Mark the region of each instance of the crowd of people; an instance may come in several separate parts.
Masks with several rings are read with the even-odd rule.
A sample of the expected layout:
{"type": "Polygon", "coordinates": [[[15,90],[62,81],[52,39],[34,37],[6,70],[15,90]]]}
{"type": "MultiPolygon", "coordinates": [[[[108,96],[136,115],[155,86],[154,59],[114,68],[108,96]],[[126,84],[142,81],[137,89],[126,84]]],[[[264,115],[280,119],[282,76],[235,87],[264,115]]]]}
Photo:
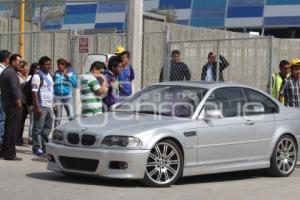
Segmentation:
{"type": "Polygon", "coordinates": [[[279,65],[280,72],[278,73],[274,73],[272,76],[272,96],[277,99],[286,106],[300,108],[300,60],[298,59],[293,59],[289,62],[286,60],[282,60],[279,65]]]}
{"type": "MultiPolygon", "coordinates": [[[[30,115],[29,136],[33,152],[36,156],[45,157],[45,145],[49,140],[49,135],[52,129],[60,125],[63,114],[63,108],[66,112],[69,121],[75,118],[73,93],[75,88],[79,87],[82,109],[81,113],[83,117],[98,115],[112,110],[113,105],[123,100],[132,94],[132,82],[135,78],[133,67],[130,64],[130,53],[122,47],[118,47],[114,56],[110,57],[108,63],[96,61],[91,64],[89,72],[82,75],[78,82],[76,73],[70,62],[62,58],[58,59],[56,63],[57,68],[54,74],[51,73],[52,67],[52,61],[48,56],[41,57],[37,63],[32,63],[28,71],[28,64],[19,54],[12,54],[6,50],[0,51],[0,155],[1,158],[7,160],[21,160],[16,154],[16,150],[15,145],[24,145],[24,129],[26,118],[30,115]]],[[[282,60],[279,65],[280,72],[272,74],[272,96],[277,99],[285,105],[291,107],[300,107],[300,59],[294,59],[290,61],[282,60]]],[[[208,62],[203,66],[201,76],[201,81],[224,81],[223,72],[229,65],[228,61],[220,54],[218,64],[215,53],[211,52],[208,55],[208,62]]],[[[189,81],[191,78],[191,73],[188,67],[180,58],[180,51],[174,49],[170,62],[169,81],[189,81]]],[[[159,79],[159,82],[165,80],[165,69],[162,68],[159,79]]]]}
{"type": "MultiPolygon", "coordinates": [[[[6,50],[0,50],[0,89],[1,93],[0,104],[0,158],[6,160],[23,160],[16,155],[16,145],[24,145],[23,133],[26,119],[30,115],[29,136],[33,153],[39,157],[44,157],[46,152],[45,145],[49,140],[49,135],[52,129],[60,125],[62,117],[63,110],[64,108],[70,121],[75,118],[73,93],[74,89],[78,87],[78,82],[76,73],[70,62],[62,58],[56,60],[57,68],[54,74],[51,73],[52,65],[52,61],[48,56],[41,57],[37,63],[32,63],[29,70],[27,67],[28,63],[18,54],[12,54],[6,50]]],[[[95,61],[91,66],[89,71],[83,75],[80,81],[80,91],[83,117],[97,115],[111,110],[112,106],[132,94],[132,82],[135,77],[133,69],[129,63],[130,53],[122,47],[118,47],[115,55],[109,59],[108,65],[99,61],[95,61]]]]}
{"type": "MultiPolygon", "coordinates": [[[[165,77],[164,75],[165,69],[164,67],[162,68],[160,73],[159,82],[168,81],[189,81],[191,78],[191,73],[189,68],[187,64],[183,62],[182,62],[180,57],[181,53],[179,50],[173,50],[171,54],[169,77],[165,77]]],[[[221,55],[219,57],[221,62],[217,63],[217,57],[215,53],[214,52],[210,52],[207,57],[208,61],[202,68],[202,70],[200,80],[205,81],[224,81],[223,75],[223,71],[229,66],[229,62],[225,59],[225,57],[221,55]],[[218,65],[219,64],[219,67],[219,72],[217,72],[218,70],[218,65]]]]}

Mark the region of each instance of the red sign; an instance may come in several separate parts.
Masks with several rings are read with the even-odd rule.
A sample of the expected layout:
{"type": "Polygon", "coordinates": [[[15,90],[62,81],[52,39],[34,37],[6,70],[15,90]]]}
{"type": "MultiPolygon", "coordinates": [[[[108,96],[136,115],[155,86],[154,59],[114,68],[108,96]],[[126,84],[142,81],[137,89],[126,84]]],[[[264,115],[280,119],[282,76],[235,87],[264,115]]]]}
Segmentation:
{"type": "Polygon", "coordinates": [[[79,53],[88,53],[89,51],[88,42],[88,38],[80,38],[79,41],[79,53]]]}

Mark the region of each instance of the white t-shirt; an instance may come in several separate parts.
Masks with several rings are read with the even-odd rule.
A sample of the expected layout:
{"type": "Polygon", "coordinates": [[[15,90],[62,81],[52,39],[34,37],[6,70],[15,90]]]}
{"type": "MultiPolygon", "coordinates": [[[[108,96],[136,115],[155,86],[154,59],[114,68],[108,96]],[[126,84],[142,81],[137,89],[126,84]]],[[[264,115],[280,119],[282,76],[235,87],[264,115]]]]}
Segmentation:
{"type": "MultiPolygon", "coordinates": [[[[0,64],[0,75],[1,75],[3,71],[6,67],[6,66],[1,63],[0,64]]],[[[1,94],[1,89],[0,91],[0,96],[1,94]]]]}
{"type": "Polygon", "coordinates": [[[46,74],[42,72],[39,73],[43,76],[43,83],[41,87],[40,86],[40,76],[39,74],[35,74],[32,79],[32,84],[31,82],[32,88],[32,92],[36,92],[39,93],[39,101],[41,106],[46,107],[51,107],[53,106],[54,92],[53,86],[54,86],[53,80],[50,74],[51,73],[46,74]]]}
{"type": "Polygon", "coordinates": [[[3,71],[6,67],[6,66],[1,63],[0,64],[0,75],[1,75],[3,71]]]}
{"type": "Polygon", "coordinates": [[[205,80],[206,81],[214,81],[212,68],[214,67],[211,65],[209,65],[207,69],[205,80]]]}

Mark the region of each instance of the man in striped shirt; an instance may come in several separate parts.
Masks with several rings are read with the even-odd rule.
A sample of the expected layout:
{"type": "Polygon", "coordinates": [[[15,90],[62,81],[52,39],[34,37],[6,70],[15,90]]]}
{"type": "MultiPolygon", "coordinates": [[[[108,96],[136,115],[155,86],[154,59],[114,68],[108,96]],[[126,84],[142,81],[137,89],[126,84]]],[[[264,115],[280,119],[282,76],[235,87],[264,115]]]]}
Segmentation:
{"type": "Polygon", "coordinates": [[[86,73],[82,78],[80,86],[81,95],[82,111],[82,116],[84,117],[96,115],[103,113],[102,106],[102,99],[106,94],[108,90],[107,83],[103,75],[103,69],[105,69],[105,64],[101,62],[97,61],[91,65],[90,72],[86,73]],[[97,78],[101,80],[101,86],[97,78]]]}
{"type": "Polygon", "coordinates": [[[279,98],[279,100],[282,100],[283,97],[285,106],[291,107],[295,107],[300,108],[300,60],[298,59],[294,59],[290,61],[291,69],[291,76],[285,79],[282,85],[281,94],[279,98]]]}

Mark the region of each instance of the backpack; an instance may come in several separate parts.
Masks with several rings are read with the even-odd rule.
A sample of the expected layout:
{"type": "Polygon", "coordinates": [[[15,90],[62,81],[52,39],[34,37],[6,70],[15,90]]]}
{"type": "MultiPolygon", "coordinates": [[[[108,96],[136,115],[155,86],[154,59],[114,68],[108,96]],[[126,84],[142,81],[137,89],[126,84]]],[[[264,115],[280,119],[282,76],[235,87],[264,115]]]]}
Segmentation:
{"type": "MultiPolygon", "coordinates": [[[[32,90],[32,80],[33,76],[32,76],[29,81],[26,82],[24,87],[24,91],[26,102],[27,105],[29,106],[33,106],[32,90]]],[[[40,88],[43,84],[44,79],[42,75],[40,73],[36,73],[39,75],[40,79],[40,83],[39,90],[40,88]]]]}

